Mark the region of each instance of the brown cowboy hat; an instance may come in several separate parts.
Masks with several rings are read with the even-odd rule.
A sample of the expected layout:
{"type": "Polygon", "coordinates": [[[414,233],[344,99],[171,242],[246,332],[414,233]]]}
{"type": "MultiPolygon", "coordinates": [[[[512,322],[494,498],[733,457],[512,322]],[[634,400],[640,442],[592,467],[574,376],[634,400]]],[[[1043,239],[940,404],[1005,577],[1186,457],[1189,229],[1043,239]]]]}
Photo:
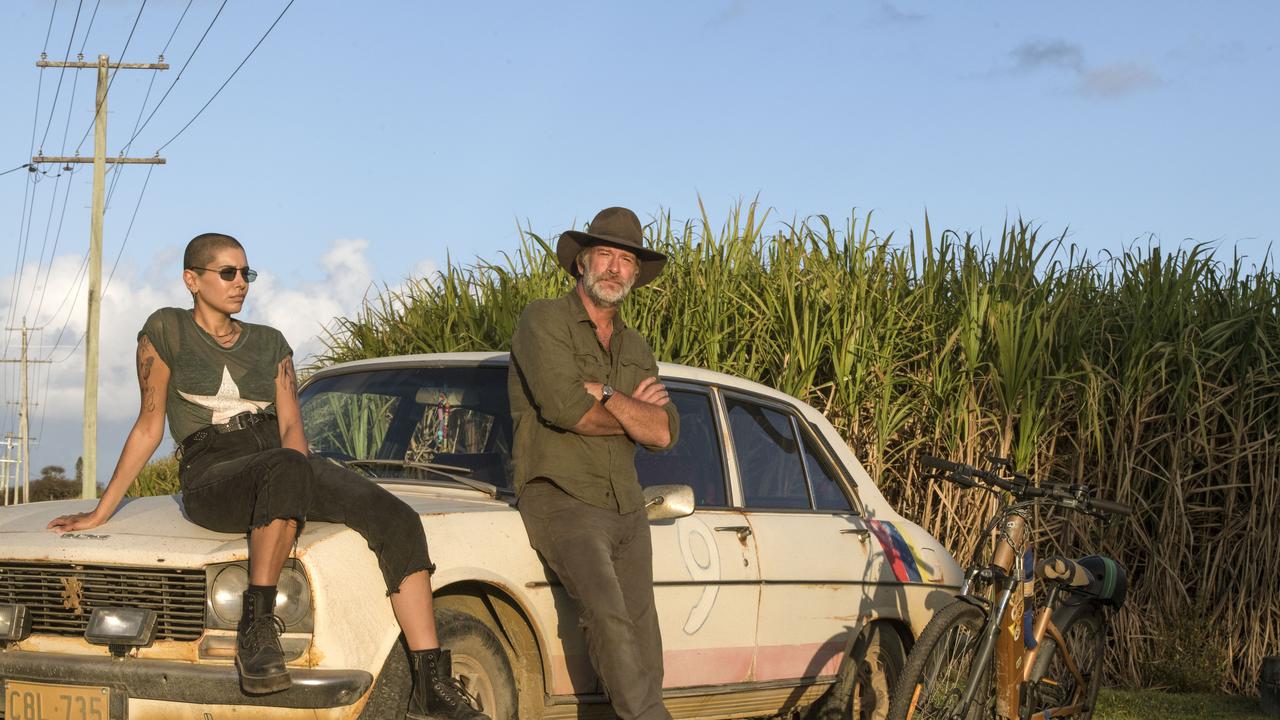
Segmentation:
{"type": "Polygon", "coordinates": [[[633,287],[639,287],[655,279],[661,272],[667,261],[666,255],[644,247],[642,227],[635,213],[625,208],[611,207],[598,212],[589,225],[586,232],[572,230],[563,232],[560,236],[557,247],[557,256],[562,267],[573,277],[580,277],[575,260],[582,249],[599,244],[604,244],[630,251],[636,255],[639,262],[639,270],[633,287]]]}

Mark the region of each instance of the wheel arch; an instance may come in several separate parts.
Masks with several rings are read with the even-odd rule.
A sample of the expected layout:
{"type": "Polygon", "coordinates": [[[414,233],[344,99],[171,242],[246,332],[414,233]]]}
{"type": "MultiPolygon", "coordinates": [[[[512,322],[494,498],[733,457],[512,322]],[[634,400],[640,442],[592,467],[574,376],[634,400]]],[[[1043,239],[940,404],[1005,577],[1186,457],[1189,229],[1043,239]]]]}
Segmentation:
{"type": "Polygon", "coordinates": [[[519,717],[534,720],[542,716],[547,692],[546,679],[549,660],[541,633],[533,616],[516,595],[500,584],[485,581],[469,580],[454,583],[437,589],[434,594],[434,605],[439,608],[463,611],[477,618],[491,629],[508,650],[519,693],[519,717]]]}

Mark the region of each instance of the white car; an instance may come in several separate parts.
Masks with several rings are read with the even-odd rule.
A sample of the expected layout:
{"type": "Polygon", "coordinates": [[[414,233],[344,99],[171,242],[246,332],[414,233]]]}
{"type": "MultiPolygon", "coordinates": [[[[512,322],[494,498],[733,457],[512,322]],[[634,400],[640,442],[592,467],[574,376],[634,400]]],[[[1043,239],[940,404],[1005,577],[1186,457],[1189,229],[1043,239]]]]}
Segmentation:
{"type": "MultiPolygon", "coordinates": [[[[655,591],[664,645],[666,704],[676,718],[748,718],[812,708],[824,717],[880,718],[910,642],[961,583],[961,568],[935,539],[894,512],[831,424],[815,409],[785,394],[739,378],[686,366],[661,364],[661,374],[682,417],[679,443],[667,453],[638,452],[638,473],[651,499],[655,591]]],[[[308,523],[281,581],[278,608],[294,686],[278,694],[250,698],[241,693],[232,662],[235,624],[246,579],[246,538],[205,530],[184,519],[179,496],[128,499],[109,522],[93,531],[55,535],[44,527],[56,515],[91,509],[92,500],[41,503],[0,509],[0,666],[6,720],[46,719],[402,718],[407,690],[406,659],[376,561],[360,536],[340,524],[308,523]]],[[[592,669],[573,602],[529,545],[510,490],[510,434],[505,353],[456,353],[357,361],[323,369],[301,389],[301,406],[312,450],[374,477],[420,512],[437,572],[433,577],[442,642],[453,649],[454,669],[484,711],[496,718],[612,718],[592,669]]]]}

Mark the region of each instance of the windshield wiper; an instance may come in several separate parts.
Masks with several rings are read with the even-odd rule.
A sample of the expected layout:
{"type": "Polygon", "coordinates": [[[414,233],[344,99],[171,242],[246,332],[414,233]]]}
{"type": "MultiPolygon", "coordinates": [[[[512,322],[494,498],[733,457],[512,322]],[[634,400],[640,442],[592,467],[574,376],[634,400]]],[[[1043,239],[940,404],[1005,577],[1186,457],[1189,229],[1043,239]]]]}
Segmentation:
{"type": "Polygon", "coordinates": [[[493,484],[468,477],[472,472],[471,468],[435,463],[424,463],[405,460],[383,459],[351,459],[342,461],[347,465],[356,466],[385,466],[423,470],[434,473],[475,490],[482,492],[496,499],[498,495],[498,488],[493,484]]]}

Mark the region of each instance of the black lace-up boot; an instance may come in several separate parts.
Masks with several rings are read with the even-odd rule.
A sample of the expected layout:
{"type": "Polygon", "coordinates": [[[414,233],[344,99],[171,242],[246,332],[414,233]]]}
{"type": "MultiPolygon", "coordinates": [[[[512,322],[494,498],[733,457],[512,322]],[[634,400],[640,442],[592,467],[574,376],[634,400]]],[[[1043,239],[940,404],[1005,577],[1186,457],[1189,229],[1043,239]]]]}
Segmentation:
{"type": "Polygon", "coordinates": [[[291,686],[291,680],[286,668],[279,639],[284,630],[284,624],[274,613],[274,587],[269,593],[252,588],[244,593],[242,617],[238,629],[235,662],[239,675],[243,692],[250,695],[263,695],[285,690],[291,686]]]}
{"type": "Polygon", "coordinates": [[[457,679],[453,678],[451,672],[451,656],[449,650],[435,649],[410,652],[410,667],[412,678],[412,686],[406,718],[410,720],[488,720],[488,716],[474,709],[471,700],[457,679]]]}

